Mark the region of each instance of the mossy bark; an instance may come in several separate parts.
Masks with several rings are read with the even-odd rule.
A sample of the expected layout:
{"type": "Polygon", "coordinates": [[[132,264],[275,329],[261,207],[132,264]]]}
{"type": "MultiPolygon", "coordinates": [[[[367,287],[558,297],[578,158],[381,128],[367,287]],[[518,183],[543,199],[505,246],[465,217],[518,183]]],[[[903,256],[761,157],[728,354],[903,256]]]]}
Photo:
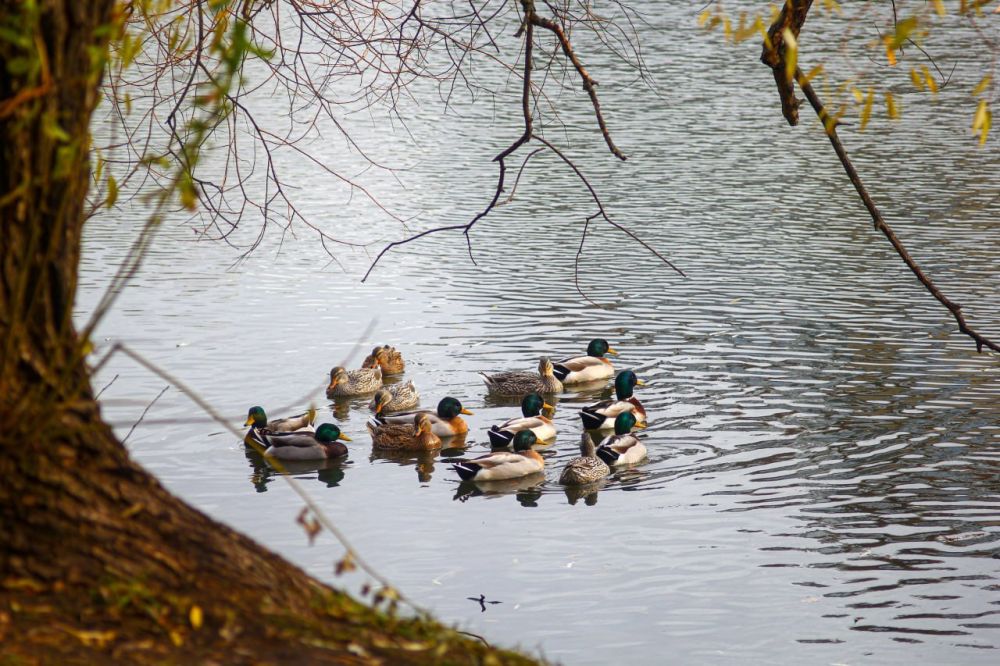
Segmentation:
{"type": "Polygon", "coordinates": [[[346,663],[531,663],[520,655],[492,649],[428,619],[407,619],[384,614],[320,583],[257,544],[182,503],[133,462],[102,418],[91,388],[83,341],[73,327],[72,314],[89,171],[89,121],[98,96],[102,42],[115,5],[111,0],[37,0],[37,10],[18,0],[0,0],[0,23],[25,39],[0,38],[0,217],[0,565],[0,663],[346,663]]]}

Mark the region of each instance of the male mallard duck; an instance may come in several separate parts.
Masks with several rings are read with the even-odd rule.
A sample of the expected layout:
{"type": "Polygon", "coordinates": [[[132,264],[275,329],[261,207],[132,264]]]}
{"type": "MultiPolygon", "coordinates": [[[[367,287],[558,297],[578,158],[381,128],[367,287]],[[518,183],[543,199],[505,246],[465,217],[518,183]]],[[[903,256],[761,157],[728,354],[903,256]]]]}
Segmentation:
{"type": "Polygon", "coordinates": [[[605,400],[585,407],[579,412],[584,428],[588,430],[601,429],[610,429],[614,427],[614,421],[618,414],[628,411],[634,414],[638,423],[643,424],[647,423],[646,411],[638,399],[634,397],[633,390],[636,385],[644,385],[643,381],[638,379],[634,372],[630,370],[626,370],[618,374],[615,380],[616,400],[605,400]]]}
{"type": "Polygon", "coordinates": [[[384,376],[404,373],[405,367],[405,362],[400,352],[393,347],[386,345],[384,346],[376,346],[372,351],[365,359],[362,364],[362,368],[373,368],[377,366],[381,368],[384,376]]]}
{"type": "Polygon", "coordinates": [[[538,393],[530,393],[523,398],[521,402],[522,417],[511,419],[499,425],[492,426],[488,433],[492,448],[506,448],[512,441],[516,433],[525,430],[531,430],[539,441],[544,441],[550,439],[556,435],[556,430],[552,420],[540,414],[543,408],[554,409],[551,405],[546,404],[538,393]]]}
{"type": "Polygon", "coordinates": [[[645,457],[647,452],[643,443],[631,431],[633,427],[642,428],[646,426],[637,424],[635,416],[630,412],[623,412],[615,418],[615,434],[604,438],[597,447],[596,454],[609,466],[627,465],[637,463],[645,457]]]}
{"type": "Polygon", "coordinates": [[[378,421],[370,421],[367,425],[372,437],[373,448],[389,450],[415,450],[424,451],[440,448],[442,443],[440,438],[434,434],[430,417],[424,412],[416,412],[410,424],[396,423],[382,423],[378,421]]]}
{"type": "Polygon", "coordinates": [[[544,459],[530,447],[537,441],[532,430],[523,430],[516,434],[513,441],[514,452],[498,451],[475,459],[457,462],[452,467],[463,480],[488,481],[510,479],[529,475],[544,470],[544,459]]]}
{"type": "Polygon", "coordinates": [[[385,385],[377,391],[369,407],[377,415],[386,412],[395,412],[416,407],[419,403],[419,394],[412,380],[404,383],[385,385]]]}
{"type": "Polygon", "coordinates": [[[291,417],[269,421],[264,410],[261,406],[250,407],[244,426],[250,426],[244,438],[244,442],[249,446],[252,440],[263,446],[267,447],[260,433],[264,431],[272,433],[290,432],[302,429],[311,428],[316,416],[316,410],[311,407],[306,413],[291,417]]]}
{"type": "Polygon", "coordinates": [[[546,357],[541,357],[538,367],[538,373],[515,371],[502,372],[492,375],[482,374],[490,392],[500,395],[517,396],[534,392],[546,394],[559,393],[563,391],[562,382],[555,376],[553,363],[546,357]]]}
{"type": "Polygon", "coordinates": [[[604,354],[619,355],[616,351],[610,347],[606,339],[594,339],[589,342],[586,356],[571,357],[554,363],[554,375],[565,384],[579,383],[610,378],[614,373],[614,369],[610,361],[604,358],[604,354]]]}
{"type": "Polygon", "coordinates": [[[340,457],[348,454],[347,446],[336,440],[351,441],[349,437],[343,434],[337,426],[328,422],[319,426],[315,432],[301,431],[282,433],[261,433],[268,447],[264,454],[280,460],[311,460],[340,457]]]}
{"type": "Polygon", "coordinates": [[[580,485],[592,483],[610,475],[610,469],[604,461],[596,455],[596,448],[592,438],[586,433],[582,433],[580,446],[581,456],[570,461],[563,470],[558,481],[563,485],[580,485]]]}
{"type": "Polygon", "coordinates": [[[445,397],[438,404],[436,412],[425,410],[418,412],[405,412],[389,415],[379,415],[376,419],[379,423],[408,424],[412,423],[414,416],[418,413],[426,414],[432,425],[432,432],[439,437],[450,437],[468,432],[468,424],[461,418],[460,414],[472,415],[473,413],[462,406],[461,402],[452,397],[445,397]]]}
{"type": "Polygon", "coordinates": [[[343,367],[337,366],[330,371],[330,381],[326,392],[327,398],[344,397],[373,393],[382,386],[382,371],[380,367],[359,369],[347,371],[343,367]]]}

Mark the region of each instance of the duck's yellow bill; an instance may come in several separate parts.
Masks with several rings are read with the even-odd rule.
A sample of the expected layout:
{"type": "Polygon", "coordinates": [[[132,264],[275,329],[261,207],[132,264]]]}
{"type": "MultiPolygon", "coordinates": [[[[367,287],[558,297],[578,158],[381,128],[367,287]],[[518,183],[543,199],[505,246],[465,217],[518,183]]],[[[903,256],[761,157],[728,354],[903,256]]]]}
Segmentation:
{"type": "Polygon", "coordinates": [[[467,409],[463,408],[462,408],[460,412],[462,414],[469,415],[473,415],[474,413],[467,409]]]}
{"type": "Polygon", "coordinates": [[[637,379],[637,385],[642,386],[646,385],[646,382],[640,379],[637,379]]]}
{"type": "Polygon", "coordinates": [[[548,410],[555,411],[556,407],[547,403],[543,403],[543,408],[548,410]]]}
{"type": "Polygon", "coordinates": [[[647,424],[638,422],[633,427],[639,429],[643,429],[647,428],[647,424]]]}
{"type": "Polygon", "coordinates": [[[348,441],[348,442],[353,441],[350,437],[343,433],[341,433],[337,436],[339,440],[348,441]]]}
{"type": "Polygon", "coordinates": [[[614,356],[618,356],[619,354],[617,351],[612,348],[609,347],[606,353],[614,356]]]}
{"type": "Polygon", "coordinates": [[[243,425],[245,426],[249,426],[253,424],[253,418],[249,416],[243,425]]]}

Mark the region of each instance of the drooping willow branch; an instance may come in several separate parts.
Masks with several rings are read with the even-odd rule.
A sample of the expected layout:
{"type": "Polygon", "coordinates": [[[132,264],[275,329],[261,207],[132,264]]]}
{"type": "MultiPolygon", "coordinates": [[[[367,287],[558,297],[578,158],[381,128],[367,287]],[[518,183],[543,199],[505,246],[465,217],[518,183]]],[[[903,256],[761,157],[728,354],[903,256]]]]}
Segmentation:
{"type": "MultiPolygon", "coordinates": [[[[824,128],[827,136],[845,171],[874,222],[874,227],[885,235],[897,253],[914,275],[933,297],[948,309],[958,324],[959,331],[973,339],[979,352],[985,347],[1000,353],[1000,346],[968,325],[962,313],[962,306],[948,298],[921,268],[886,221],[871,197],[849,157],[836,130],[837,122],[827,110],[801,69],[795,67],[795,81],[806,96],[824,128]]],[[[798,123],[798,102],[794,98],[792,82],[788,78],[786,67],[786,46],[779,36],[787,29],[798,35],[813,0],[787,0],[781,12],[769,30],[769,44],[765,44],[761,60],[772,68],[782,102],[782,111],[791,126],[798,123]]]]}
{"type": "MultiPolygon", "coordinates": [[[[449,231],[461,231],[465,237],[470,257],[473,262],[471,240],[469,234],[474,225],[496,208],[504,189],[506,177],[506,159],[532,140],[542,144],[572,170],[587,189],[599,211],[586,218],[574,264],[574,284],[577,292],[592,304],[596,305],[579,287],[579,262],[591,222],[599,217],[626,234],[680,275],[686,277],[683,272],[656,250],[627,228],[611,219],[594,188],[576,164],[552,143],[536,132],[534,126],[533,102],[540,92],[533,82],[534,63],[533,56],[535,27],[543,28],[554,35],[564,56],[572,65],[589,97],[598,126],[609,149],[615,156],[624,161],[626,157],[613,140],[602,112],[596,90],[597,83],[593,80],[574,49],[566,32],[560,24],[549,18],[540,16],[536,11],[534,0],[521,0],[523,16],[517,36],[523,36],[525,46],[521,70],[522,84],[521,106],[522,134],[493,158],[499,169],[497,183],[488,206],[466,223],[436,227],[387,244],[374,259],[361,281],[365,282],[384,255],[392,249],[432,234],[449,231]]],[[[526,163],[541,149],[537,149],[526,157],[518,173],[518,181],[526,163]]]]}

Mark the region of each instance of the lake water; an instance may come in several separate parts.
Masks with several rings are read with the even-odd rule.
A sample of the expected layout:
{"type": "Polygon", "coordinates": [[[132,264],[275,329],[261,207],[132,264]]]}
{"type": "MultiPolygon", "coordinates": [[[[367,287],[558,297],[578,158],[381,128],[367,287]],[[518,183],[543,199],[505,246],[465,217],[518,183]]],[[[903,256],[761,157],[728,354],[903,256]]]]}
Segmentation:
{"type": "MultiPolygon", "coordinates": [[[[547,133],[577,159],[613,216],[685,270],[683,279],[608,225],[594,221],[581,263],[580,286],[602,309],[583,300],[574,287],[574,258],[585,218],[595,210],[571,172],[545,153],[531,160],[514,199],[472,230],[473,265],[460,234],[434,235],[388,255],[365,285],[358,281],[383,242],[407,235],[402,227],[291,153],[279,158],[300,208],[335,237],[373,243],[368,250],[331,247],[344,268],[330,263],[314,234],[299,222],[283,243],[273,223],[256,252],[234,267],[241,250],[199,238],[181,219],[165,225],[139,274],[98,330],[99,352],[121,340],[179,377],[239,426],[253,404],[278,417],[317,402],[321,421],[334,421],[354,439],[347,462],[307,467],[293,474],[367,560],[415,603],[495,643],[533,650],[566,664],[913,664],[995,664],[1000,655],[1000,364],[959,333],[948,313],[921,288],[872,225],[808,108],[798,129],[783,123],[770,73],[757,63],[756,46],[727,47],[695,28],[695,11],[653,3],[643,49],[657,91],[645,89],[609,58],[588,57],[612,131],[630,160],[621,164],[607,154],[577,87],[556,98],[567,128],[547,133]],[[601,390],[561,395],[545,480],[499,488],[460,485],[446,458],[486,452],[485,429],[518,411],[488,399],[477,371],[534,367],[538,356],[580,353],[592,337],[606,337],[647,384],[638,391],[650,415],[647,463],[616,474],[591,497],[574,497],[554,482],[563,463],[577,454],[579,406],[596,399],[601,390]],[[334,407],[322,396],[328,372],[336,364],[359,365],[365,351],[384,342],[402,349],[426,407],[451,394],[473,411],[466,448],[418,458],[375,455],[365,429],[365,398],[334,407]]],[[[916,257],[982,333],[1000,339],[1000,232],[996,138],[981,150],[968,135],[981,63],[968,59],[975,39],[965,31],[927,41],[954,81],[936,97],[914,91],[904,68],[889,77],[905,113],[897,123],[878,115],[864,134],[844,127],[844,141],[883,212],[916,257]]],[[[290,487],[175,388],[168,389],[127,439],[132,455],[185,500],[275,550],[324,581],[357,591],[363,575],[333,576],[342,548],[327,534],[312,545],[295,519],[303,504],[290,487]]],[[[360,174],[335,134],[309,149],[363,181],[414,230],[467,221],[488,202],[496,175],[490,158],[516,135],[516,109],[458,97],[444,122],[429,91],[407,114],[410,132],[363,116],[347,121],[361,144],[401,172],[360,174]]],[[[81,323],[99,298],[143,219],[143,209],[123,207],[88,223],[78,302],[81,323]]],[[[123,438],[166,382],[119,356],[94,378],[107,416],[123,438]]],[[[802,42],[812,58],[833,57],[839,42],[814,36],[802,42]]],[[[259,220],[251,216],[231,240],[244,249],[257,235],[259,220]]],[[[280,125],[281,99],[256,101],[260,115],[280,125]]],[[[838,34],[841,22],[816,17],[810,35],[838,34]]]]}

